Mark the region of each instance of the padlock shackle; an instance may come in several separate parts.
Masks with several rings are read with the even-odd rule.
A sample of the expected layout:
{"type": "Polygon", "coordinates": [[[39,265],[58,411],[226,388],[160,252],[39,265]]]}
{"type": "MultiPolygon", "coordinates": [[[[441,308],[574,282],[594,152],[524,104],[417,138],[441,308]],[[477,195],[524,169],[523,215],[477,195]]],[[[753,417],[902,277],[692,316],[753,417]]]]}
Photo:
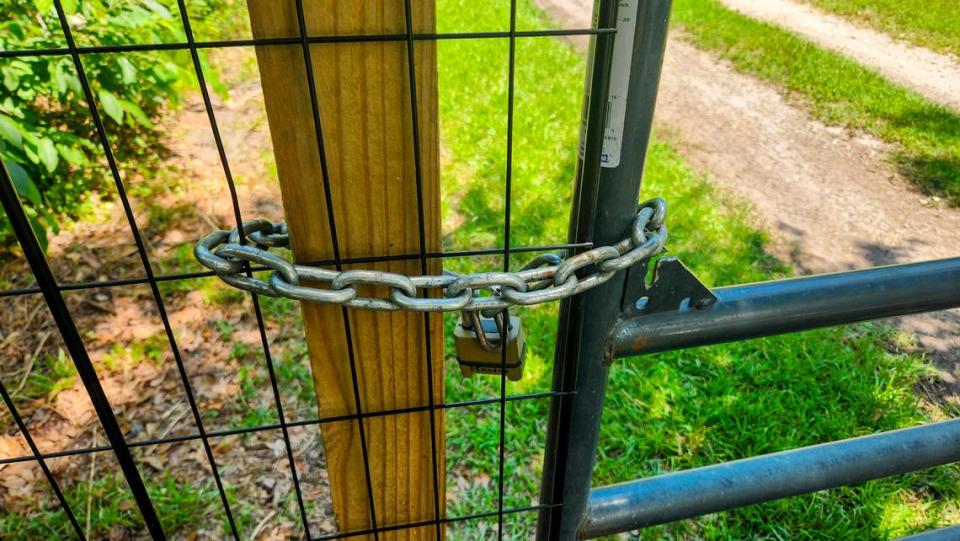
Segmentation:
{"type": "Polygon", "coordinates": [[[489,336],[483,326],[481,316],[479,311],[463,312],[467,315],[470,326],[474,332],[481,347],[486,351],[492,353],[499,353],[502,349],[504,335],[509,341],[509,319],[508,310],[504,309],[493,316],[493,320],[497,328],[498,336],[495,340],[489,336]]]}

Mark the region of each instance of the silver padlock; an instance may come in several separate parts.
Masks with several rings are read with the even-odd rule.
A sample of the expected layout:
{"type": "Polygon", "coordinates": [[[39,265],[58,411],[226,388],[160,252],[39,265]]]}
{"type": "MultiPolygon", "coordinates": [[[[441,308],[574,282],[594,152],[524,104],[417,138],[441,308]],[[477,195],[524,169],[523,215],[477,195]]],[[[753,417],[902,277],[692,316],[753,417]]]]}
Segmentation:
{"type": "Polygon", "coordinates": [[[505,310],[492,317],[486,317],[475,311],[463,313],[454,333],[457,357],[463,375],[467,377],[477,374],[486,374],[499,375],[504,373],[504,367],[507,377],[512,381],[519,381],[522,377],[525,353],[525,341],[520,318],[515,316],[510,316],[505,310]],[[501,337],[504,333],[508,336],[506,344],[502,344],[501,337]],[[502,351],[506,347],[506,357],[504,362],[502,351]]]}

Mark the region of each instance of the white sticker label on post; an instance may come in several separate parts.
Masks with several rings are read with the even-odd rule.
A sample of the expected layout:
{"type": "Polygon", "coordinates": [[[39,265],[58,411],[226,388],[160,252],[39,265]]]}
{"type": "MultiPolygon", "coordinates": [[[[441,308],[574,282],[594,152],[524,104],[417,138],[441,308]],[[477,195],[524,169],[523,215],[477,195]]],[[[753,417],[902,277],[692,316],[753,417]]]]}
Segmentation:
{"type": "Polygon", "coordinates": [[[617,18],[617,27],[609,85],[609,96],[606,114],[605,129],[601,162],[601,167],[614,168],[620,164],[629,84],[633,53],[634,39],[639,0],[620,0],[617,18]]]}

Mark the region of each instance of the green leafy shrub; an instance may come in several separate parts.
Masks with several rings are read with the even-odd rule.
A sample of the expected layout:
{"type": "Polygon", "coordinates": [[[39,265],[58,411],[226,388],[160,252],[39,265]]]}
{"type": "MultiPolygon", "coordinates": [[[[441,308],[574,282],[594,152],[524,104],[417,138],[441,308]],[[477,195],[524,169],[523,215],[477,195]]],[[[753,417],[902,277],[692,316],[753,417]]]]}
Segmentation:
{"type": "MultiPolygon", "coordinates": [[[[58,232],[58,220],[76,216],[91,192],[103,190],[106,198],[112,181],[73,61],[69,55],[17,56],[0,60],[0,152],[42,243],[46,242],[47,231],[58,232]]],[[[86,54],[82,56],[83,67],[91,85],[114,152],[121,166],[136,161],[139,166],[156,156],[158,138],[153,124],[164,111],[177,104],[186,86],[195,88],[195,78],[188,51],[86,54]]],[[[155,0],[120,2],[108,0],[63,0],[64,8],[78,45],[181,42],[185,39],[178,11],[155,0]]],[[[0,50],[64,48],[66,44],[51,0],[5,0],[0,19],[0,50]]],[[[193,0],[190,12],[203,18],[193,24],[204,25],[227,0],[193,0]]],[[[13,244],[8,223],[0,221],[0,250],[13,244]]]]}

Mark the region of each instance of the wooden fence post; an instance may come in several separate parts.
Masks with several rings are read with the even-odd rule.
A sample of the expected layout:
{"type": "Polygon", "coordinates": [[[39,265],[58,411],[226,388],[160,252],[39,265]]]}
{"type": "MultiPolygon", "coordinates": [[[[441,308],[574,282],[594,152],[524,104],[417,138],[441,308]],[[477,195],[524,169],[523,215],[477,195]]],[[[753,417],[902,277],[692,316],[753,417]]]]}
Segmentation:
{"type": "MultiPolygon", "coordinates": [[[[418,203],[406,41],[400,40],[310,44],[310,49],[339,245],[342,258],[419,254],[418,203]]],[[[432,385],[435,404],[443,401],[443,327],[440,315],[429,315],[430,336],[426,335],[424,314],[404,312],[391,313],[350,310],[346,321],[340,307],[304,303],[302,309],[321,417],[356,413],[349,347],[352,343],[362,412],[428,406],[428,380],[432,385]],[[431,344],[433,375],[428,374],[427,339],[431,344]]],[[[444,427],[442,411],[434,412],[439,501],[434,502],[434,461],[428,411],[321,424],[335,514],[340,532],[371,528],[366,474],[361,451],[361,429],[365,437],[378,527],[431,520],[444,509],[444,427]]],[[[327,260],[334,256],[305,63],[301,44],[258,46],[256,51],[285,210],[295,257],[298,261],[327,260]]],[[[438,115],[435,42],[416,41],[414,48],[422,169],[422,191],[426,250],[440,251],[438,115]]],[[[307,35],[405,34],[404,0],[313,0],[304,2],[307,35]]],[[[300,36],[295,0],[247,0],[255,38],[300,36]]],[[[414,33],[434,33],[434,0],[413,0],[414,33]]],[[[417,258],[352,266],[416,275],[421,273],[421,261],[417,258]]],[[[381,534],[379,539],[435,539],[433,526],[381,534]]],[[[428,273],[440,273],[440,259],[429,260],[428,273]]],[[[372,288],[365,293],[386,296],[384,289],[372,288]]]]}

